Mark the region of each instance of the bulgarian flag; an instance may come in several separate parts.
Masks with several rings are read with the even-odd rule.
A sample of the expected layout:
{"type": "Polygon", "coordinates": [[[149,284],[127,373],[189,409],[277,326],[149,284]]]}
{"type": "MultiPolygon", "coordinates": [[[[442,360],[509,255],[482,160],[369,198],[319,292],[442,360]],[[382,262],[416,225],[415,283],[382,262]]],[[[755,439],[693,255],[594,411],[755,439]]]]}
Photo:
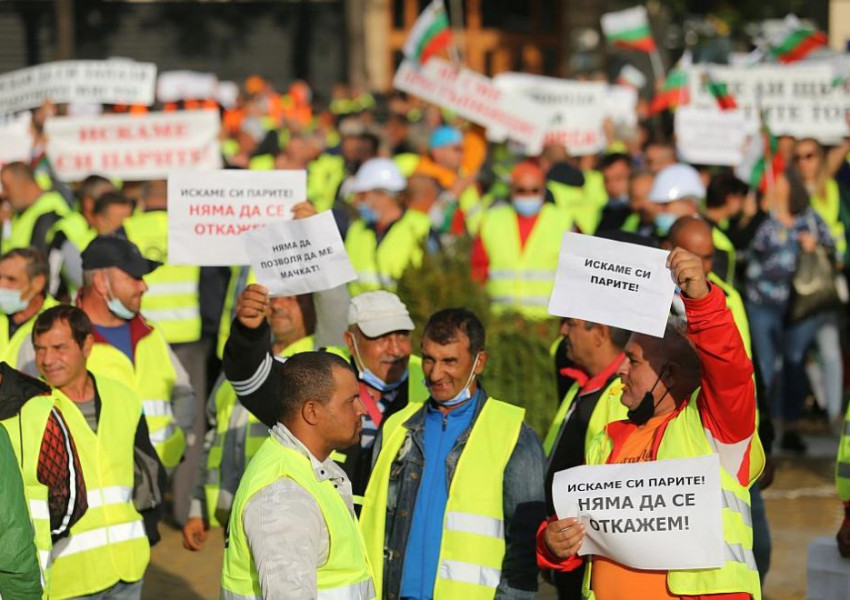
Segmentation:
{"type": "Polygon", "coordinates": [[[703,84],[706,89],[716,100],[720,109],[724,111],[738,108],[737,104],[734,98],[728,91],[727,84],[713,78],[709,73],[705,73],[703,77],[703,84]]]}
{"type": "Polygon", "coordinates": [[[775,182],[777,176],[784,171],[786,166],[784,158],[777,151],[779,142],[769,129],[763,114],[760,114],[760,123],[759,140],[751,146],[752,150],[747,152],[742,164],[735,168],[735,175],[748,182],[751,188],[756,189],[763,193],[775,182]]]}
{"type": "Polygon", "coordinates": [[[404,53],[407,58],[423,64],[431,57],[438,53],[452,43],[452,37],[448,19],[445,10],[443,0],[433,0],[429,6],[420,14],[412,29],[403,49],[404,53]]]}
{"type": "Polygon", "coordinates": [[[800,60],[816,49],[827,45],[828,39],[825,33],[802,23],[795,15],[787,15],[782,30],[770,40],[770,51],[780,63],[792,63],[800,60]]]}
{"type": "Polygon", "coordinates": [[[617,84],[631,87],[640,90],[646,83],[646,78],[641,70],[628,63],[623,66],[618,75],[616,81],[617,84]]]}
{"type": "Polygon", "coordinates": [[[656,45],[649,25],[645,7],[640,6],[624,10],[605,14],[601,18],[601,26],[607,41],[618,47],[637,50],[649,53],[656,51],[656,45]]]}
{"type": "Polygon", "coordinates": [[[649,111],[652,115],[686,104],[690,103],[690,93],[688,87],[688,74],[687,70],[691,63],[690,55],[685,55],[682,59],[677,67],[675,67],[669,72],[667,77],[656,93],[650,104],[649,111]]]}

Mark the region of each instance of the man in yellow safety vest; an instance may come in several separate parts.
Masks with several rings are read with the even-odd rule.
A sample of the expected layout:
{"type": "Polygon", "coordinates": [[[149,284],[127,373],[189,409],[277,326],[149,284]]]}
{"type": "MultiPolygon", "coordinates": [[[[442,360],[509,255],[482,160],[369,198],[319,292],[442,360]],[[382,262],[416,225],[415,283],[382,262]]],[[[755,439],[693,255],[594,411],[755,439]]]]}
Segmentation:
{"type": "Polygon", "coordinates": [[[62,217],[70,213],[70,206],[58,192],[52,191],[46,192],[38,185],[30,168],[22,162],[11,162],[0,168],[0,197],[11,205],[13,212],[10,223],[4,223],[1,248],[4,253],[11,249],[33,246],[45,254],[47,251],[47,234],[51,227],[62,217]]]}
{"type": "Polygon", "coordinates": [[[159,482],[165,480],[165,472],[149,439],[140,398],[126,386],[106,377],[96,377],[87,371],[87,361],[93,345],[91,321],[81,309],[69,305],[58,305],[42,313],[34,324],[33,333],[37,367],[44,380],[51,385],[56,402],[76,443],[87,492],[88,510],[81,520],[72,526],[67,536],[55,542],[52,548],[48,597],[59,599],[96,595],[104,599],[140,599],[143,579],[149,560],[150,545],[144,520],[138,509],[149,507],[136,505],[136,451],[145,455],[144,462],[152,467],[153,484],[159,491],[159,482]]]}
{"type": "Polygon", "coordinates": [[[375,591],[367,552],[356,521],[350,483],[344,472],[329,455],[358,442],[365,410],[360,401],[356,377],[347,362],[339,356],[325,352],[304,352],[272,366],[278,392],[279,417],[268,438],[247,467],[236,494],[226,539],[220,599],[239,600],[301,596],[306,598],[373,599],[375,591]]]}
{"type": "Polygon", "coordinates": [[[20,248],[9,251],[0,258],[0,318],[0,360],[7,362],[10,366],[33,376],[37,375],[34,360],[34,353],[30,337],[33,324],[39,313],[57,304],[47,293],[46,288],[49,275],[48,265],[43,254],[32,248],[20,248]]]}
{"type": "Polygon", "coordinates": [[[172,470],[180,463],[194,419],[195,396],[187,374],[157,326],[150,324],[139,315],[141,301],[147,287],[142,278],[157,267],[158,263],[145,259],[134,244],[118,236],[97,236],[82,253],[84,282],[78,296],[78,304],[92,321],[94,342],[88,366],[95,375],[113,378],[132,389],[141,397],[151,440],[166,468],[172,470]]]}
{"type": "Polygon", "coordinates": [[[523,423],[525,409],[491,398],[477,381],[487,362],[484,327],[475,315],[461,308],[438,311],[426,323],[422,344],[423,370],[431,396],[425,404],[411,404],[385,421],[375,447],[373,472],[364,498],[360,521],[380,598],[495,598],[498,593],[516,597],[532,597],[538,588],[533,546],[535,519],[545,514],[543,482],[544,458],[538,436],[523,423]]]}

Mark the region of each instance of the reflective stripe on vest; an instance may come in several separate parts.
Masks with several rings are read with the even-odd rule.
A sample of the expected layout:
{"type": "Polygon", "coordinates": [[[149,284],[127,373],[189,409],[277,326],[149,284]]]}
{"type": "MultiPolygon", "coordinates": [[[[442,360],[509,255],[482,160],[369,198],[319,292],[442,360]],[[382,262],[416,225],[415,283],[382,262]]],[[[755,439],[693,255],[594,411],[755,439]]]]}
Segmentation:
{"type": "Polygon", "coordinates": [[[371,600],[374,596],[374,587],[371,580],[371,571],[364,544],[353,515],[331,480],[318,481],[308,458],[298,451],[284,447],[275,437],[267,439],[246,469],[233,503],[233,517],[229,520],[222,573],[222,598],[260,598],[262,594],[259,577],[243,527],[243,511],[246,504],[255,494],[282,478],[290,478],[314,498],[322,514],[330,538],[327,561],[315,571],[319,598],[334,600],[371,600]]]}
{"type": "Polygon", "coordinates": [[[118,525],[104,527],[88,531],[84,533],[57,541],[52,552],[54,560],[81,552],[88,551],[118,543],[139,539],[147,540],[143,524],[140,520],[118,525]]]}
{"type": "Polygon", "coordinates": [[[570,221],[565,211],[548,202],[542,208],[524,245],[520,243],[518,217],[512,206],[506,205],[490,208],[484,217],[480,229],[480,237],[489,261],[486,289],[496,310],[516,310],[528,318],[549,318],[547,307],[557,269],[563,233],[569,229],[570,221]]]}
{"type": "Polygon", "coordinates": [[[199,290],[200,268],[196,266],[187,266],[168,264],[168,216],[166,211],[154,210],[136,214],[125,221],[124,226],[128,239],[137,245],[145,258],[162,262],[162,266],[144,277],[149,290],[142,296],[141,312],[148,319],[158,324],[167,341],[172,344],[194,342],[200,339],[202,326],[199,302],[199,290]]]}
{"type": "MultiPolygon", "coordinates": [[[[500,581],[505,549],[503,513],[503,480],[504,470],[518,439],[524,415],[523,409],[488,398],[475,421],[450,483],[433,597],[464,597],[473,600],[492,598],[500,581]],[[487,442],[496,438],[505,442],[495,445],[487,442]]],[[[392,416],[383,424],[384,441],[365,494],[360,523],[375,575],[376,593],[382,595],[385,549],[385,530],[390,471],[408,435],[408,430],[403,424],[423,406],[413,403],[392,416]]]]}
{"type": "Polygon", "coordinates": [[[423,245],[430,230],[430,218],[419,211],[407,210],[399,220],[394,223],[379,244],[375,231],[360,220],[354,222],[349,229],[345,241],[345,246],[359,279],[349,284],[349,289],[352,295],[383,289],[394,290],[397,282],[409,266],[418,267],[421,263],[423,255],[423,245]]]}

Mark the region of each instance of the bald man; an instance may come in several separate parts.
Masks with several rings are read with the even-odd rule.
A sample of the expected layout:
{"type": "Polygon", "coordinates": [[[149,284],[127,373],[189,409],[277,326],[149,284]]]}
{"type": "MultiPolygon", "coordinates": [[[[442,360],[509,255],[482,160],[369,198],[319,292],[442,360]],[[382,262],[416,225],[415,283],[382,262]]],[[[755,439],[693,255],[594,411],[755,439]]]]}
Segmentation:
{"type": "Polygon", "coordinates": [[[479,234],[474,243],[472,262],[472,277],[485,284],[494,309],[498,312],[516,312],[530,319],[549,319],[547,307],[555,276],[563,233],[571,228],[571,220],[566,210],[556,206],[547,193],[545,175],[540,167],[528,160],[516,166],[511,176],[511,203],[492,207],[484,215],[479,234]]]}
{"type": "Polygon", "coordinates": [[[664,248],[671,249],[681,247],[699,257],[708,280],[719,287],[724,293],[727,305],[732,313],[747,351],[748,356],[751,356],[751,341],[748,321],[741,296],[733,286],[723,280],[713,271],[715,251],[713,240],[712,226],[704,219],[696,215],[690,215],[679,218],[673,225],[664,244],[664,248]]]}

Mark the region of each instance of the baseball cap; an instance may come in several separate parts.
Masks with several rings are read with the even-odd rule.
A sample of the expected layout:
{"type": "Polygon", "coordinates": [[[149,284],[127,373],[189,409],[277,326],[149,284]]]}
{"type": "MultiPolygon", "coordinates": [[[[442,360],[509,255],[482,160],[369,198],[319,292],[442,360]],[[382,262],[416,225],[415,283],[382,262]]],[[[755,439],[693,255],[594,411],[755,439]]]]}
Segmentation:
{"type": "Polygon", "coordinates": [[[429,149],[433,150],[441,147],[457,145],[462,143],[463,139],[462,133],[456,128],[448,126],[441,126],[432,133],[429,142],[429,149]]]}
{"type": "Polygon", "coordinates": [[[124,238],[114,235],[99,235],[91,241],[82,254],[82,267],[84,271],[103,268],[116,267],[135,278],[140,279],[159,267],[162,263],[144,258],[136,245],[124,238]]]}
{"type": "Polygon", "coordinates": [[[381,336],[394,331],[413,331],[415,327],[406,307],[396,294],[381,290],[361,294],[351,299],[348,314],[348,326],[357,325],[364,334],[371,338],[381,336]]]}

